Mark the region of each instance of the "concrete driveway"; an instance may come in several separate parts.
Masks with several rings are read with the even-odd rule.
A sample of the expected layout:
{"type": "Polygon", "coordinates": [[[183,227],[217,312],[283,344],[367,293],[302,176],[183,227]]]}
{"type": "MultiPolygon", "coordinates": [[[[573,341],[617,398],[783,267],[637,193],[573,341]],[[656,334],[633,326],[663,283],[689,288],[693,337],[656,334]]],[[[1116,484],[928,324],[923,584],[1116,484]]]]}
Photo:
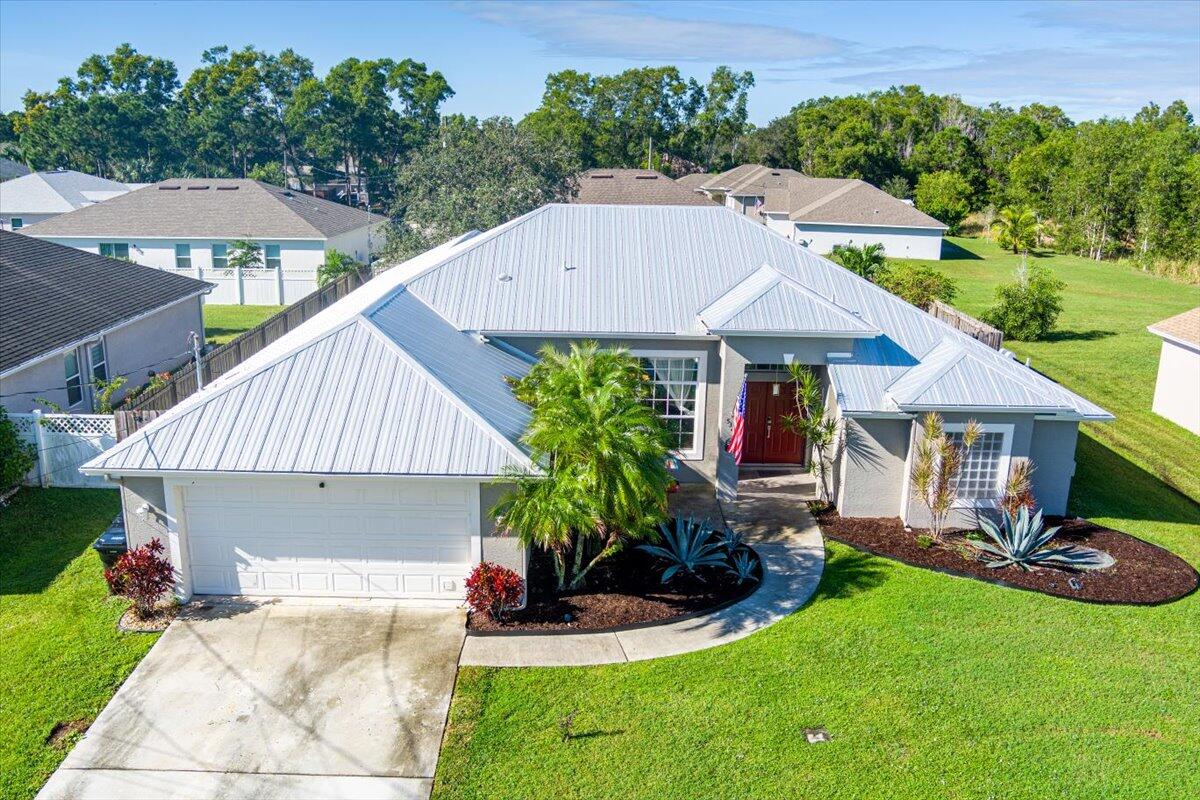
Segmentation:
{"type": "Polygon", "coordinates": [[[181,617],[172,625],[114,697],[37,797],[42,798],[264,798],[423,798],[429,796],[464,632],[464,619],[461,611],[425,610],[366,603],[359,605],[319,605],[284,602],[255,605],[220,602],[181,617]]]}

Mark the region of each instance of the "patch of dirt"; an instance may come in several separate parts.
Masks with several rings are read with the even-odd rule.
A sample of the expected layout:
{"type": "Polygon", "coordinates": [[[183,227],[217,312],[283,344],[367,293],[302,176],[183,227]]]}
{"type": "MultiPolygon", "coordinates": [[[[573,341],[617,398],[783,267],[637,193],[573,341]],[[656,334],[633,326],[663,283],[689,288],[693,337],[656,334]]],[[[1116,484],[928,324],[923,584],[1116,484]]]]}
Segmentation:
{"type": "Polygon", "coordinates": [[[45,739],[45,744],[58,749],[67,749],[78,735],[82,735],[90,726],[93,720],[85,717],[69,721],[56,723],[45,739]]]}
{"type": "Polygon", "coordinates": [[[159,604],[152,615],[144,620],[135,614],[133,606],[126,610],[118,622],[118,628],[124,632],[163,632],[180,612],[180,606],[176,603],[168,601],[159,604]]]}
{"type": "Polygon", "coordinates": [[[1078,571],[1054,567],[1040,567],[1027,571],[1015,565],[991,570],[977,555],[977,551],[961,533],[948,534],[943,542],[924,548],[917,543],[917,536],[927,532],[915,529],[906,531],[899,518],[842,518],[832,508],[814,511],[823,532],[827,537],[875,554],[890,557],[908,564],[1067,598],[1102,603],[1139,604],[1158,604],[1175,600],[1195,590],[1200,576],[1186,561],[1164,549],[1119,531],[1103,527],[1079,518],[1047,518],[1047,524],[1063,526],[1053,541],[1074,544],[1106,552],[1117,561],[1113,566],[1104,570],[1078,571]]]}
{"type": "Polygon", "coordinates": [[[468,630],[483,632],[520,631],[597,631],[647,623],[660,622],[704,611],[736,601],[752,593],[761,580],[761,564],[759,568],[759,581],[749,581],[739,586],[731,574],[723,570],[710,569],[702,572],[703,581],[692,578],[675,578],[665,585],[660,582],[661,568],[652,557],[632,547],[600,563],[589,573],[586,587],[580,591],[562,594],[556,592],[552,560],[548,553],[536,549],[531,555],[528,604],[525,609],[508,613],[502,624],[482,614],[468,613],[468,630]]]}

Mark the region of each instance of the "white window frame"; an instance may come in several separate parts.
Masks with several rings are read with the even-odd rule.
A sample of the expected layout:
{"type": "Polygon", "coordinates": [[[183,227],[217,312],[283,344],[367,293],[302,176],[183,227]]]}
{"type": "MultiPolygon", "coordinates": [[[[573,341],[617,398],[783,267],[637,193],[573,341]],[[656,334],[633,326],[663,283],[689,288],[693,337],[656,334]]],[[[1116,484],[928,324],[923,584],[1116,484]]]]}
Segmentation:
{"type": "Polygon", "coordinates": [[[190,243],[174,243],[174,263],[176,269],[187,269],[189,270],[193,268],[192,253],[192,249],[190,243]],[[186,260],[186,264],[182,264],[180,260],[186,260]],[[181,248],[184,254],[181,254],[181,248]]]}
{"type": "Polygon", "coordinates": [[[93,383],[98,379],[95,373],[97,365],[102,365],[104,369],[104,380],[108,380],[109,376],[107,365],[107,354],[105,340],[102,338],[86,345],[90,382],[93,383]],[[101,359],[97,362],[94,358],[95,348],[99,348],[101,359]]]}
{"type": "Polygon", "coordinates": [[[706,399],[708,383],[707,377],[707,351],[648,349],[634,349],[629,352],[636,358],[696,358],[698,370],[695,415],[695,422],[693,430],[693,447],[686,451],[673,451],[676,457],[684,461],[698,461],[703,459],[706,436],[706,399]]]}
{"type": "Polygon", "coordinates": [[[64,374],[68,408],[75,408],[83,405],[87,399],[87,394],[82,378],[82,363],[78,349],[73,349],[64,354],[64,374]],[[77,383],[80,399],[72,403],[70,397],[72,377],[77,383]],[[75,371],[74,376],[65,370],[72,356],[75,360],[75,371]]]}
{"type": "Polygon", "coordinates": [[[282,246],[277,243],[262,243],[262,253],[263,267],[266,269],[282,269],[282,246]],[[274,267],[270,263],[272,259],[268,255],[268,247],[278,248],[279,254],[275,260],[279,262],[274,267]]]}
{"type": "Polygon", "coordinates": [[[228,243],[214,243],[210,245],[210,252],[211,266],[215,269],[228,269],[228,257],[229,247],[228,243]],[[222,249],[222,255],[218,256],[217,251],[218,247],[222,249]],[[218,264],[218,259],[223,260],[223,264],[218,264]]]}
{"type": "MultiPolygon", "coordinates": [[[[982,433],[1002,433],[1002,438],[999,463],[997,469],[998,479],[995,496],[991,498],[956,498],[952,508],[997,508],[1003,498],[1011,468],[1011,459],[1014,425],[999,423],[985,423],[979,425],[982,433]]],[[[964,433],[967,423],[946,423],[943,430],[947,433],[964,433]]]]}
{"type": "Polygon", "coordinates": [[[14,231],[22,229],[24,226],[23,218],[19,217],[11,217],[10,220],[10,230],[14,231]]]}

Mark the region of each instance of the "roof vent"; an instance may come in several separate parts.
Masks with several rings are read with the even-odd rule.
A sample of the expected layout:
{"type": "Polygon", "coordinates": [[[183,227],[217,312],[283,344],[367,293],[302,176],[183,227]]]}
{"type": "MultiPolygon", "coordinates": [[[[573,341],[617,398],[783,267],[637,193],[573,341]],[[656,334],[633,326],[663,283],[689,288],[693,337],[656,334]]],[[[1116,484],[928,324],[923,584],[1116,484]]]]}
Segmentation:
{"type": "Polygon", "coordinates": [[[237,190],[239,187],[236,185],[225,185],[221,186],[217,186],[216,189],[219,191],[228,191],[237,190]]]}
{"type": "Polygon", "coordinates": [[[210,188],[208,185],[195,185],[191,186],[187,186],[187,190],[206,190],[210,188]]]}
{"type": "Polygon", "coordinates": [[[656,180],[660,177],[657,175],[637,175],[634,180],[656,180]]]}
{"type": "Polygon", "coordinates": [[[615,177],[613,174],[593,174],[588,177],[595,179],[611,179],[615,177]]]}
{"type": "Polygon", "coordinates": [[[563,264],[563,271],[567,272],[576,270],[577,267],[567,264],[563,264]]]}
{"type": "Polygon", "coordinates": [[[160,185],[158,190],[179,190],[181,187],[178,185],[160,185]]]}
{"type": "Polygon", "coordinates": [[[501,282],[508,282],[512,280],[512,277],[509,273],[503,272],[497,276],[497,280],[501,282]]]}

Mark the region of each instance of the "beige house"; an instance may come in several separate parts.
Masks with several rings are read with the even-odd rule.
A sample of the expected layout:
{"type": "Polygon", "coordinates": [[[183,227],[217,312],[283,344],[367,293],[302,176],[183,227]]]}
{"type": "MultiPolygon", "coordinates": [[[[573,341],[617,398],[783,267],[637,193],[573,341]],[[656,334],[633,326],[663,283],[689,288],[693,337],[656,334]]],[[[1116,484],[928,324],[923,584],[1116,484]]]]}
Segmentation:
{"type": "Polygon", "coordinates": [[[1153,404],[1153,411],[1200,436],[1200,306],[1149,326],[1148,330],[1162,339],[1158,374],[1153,404]]]}

